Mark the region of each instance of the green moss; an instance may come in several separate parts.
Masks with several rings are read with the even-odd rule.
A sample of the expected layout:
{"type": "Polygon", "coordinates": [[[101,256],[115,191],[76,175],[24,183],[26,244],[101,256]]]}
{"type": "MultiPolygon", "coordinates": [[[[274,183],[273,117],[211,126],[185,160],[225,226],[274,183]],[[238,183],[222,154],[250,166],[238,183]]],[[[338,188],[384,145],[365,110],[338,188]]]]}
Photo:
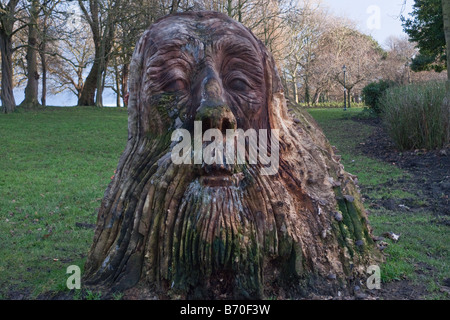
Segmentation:
{"type": "Polygon", "coordinates": [[[367,245],[373,245],[373,241],[371,237],[364,217],[356,202],[350,201],[343,196],[342,191],[340,187],[335,187],[334,189],[338,205],[338,209],[341,213],[343,217],[342,221],[338,223],[341,236],[338,239],[340,243],[346,246],[349,250],[350,255],[353,257],[356,247],[360,253],[364,253],[367,245]],[[347,239],[351,239],[355,245],[357,241],[363,241],[362,245],[351,246],[347,240],[347,239]]]}

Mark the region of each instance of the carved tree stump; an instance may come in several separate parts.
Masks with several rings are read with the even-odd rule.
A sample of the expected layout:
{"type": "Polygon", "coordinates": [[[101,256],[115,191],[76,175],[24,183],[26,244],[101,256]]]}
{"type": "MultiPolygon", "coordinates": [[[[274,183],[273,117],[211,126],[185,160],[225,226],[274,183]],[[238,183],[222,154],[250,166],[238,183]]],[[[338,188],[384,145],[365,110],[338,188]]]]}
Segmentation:
{"type": "Polygon", "coordinates": [[[294,296],[305,295],[311,292],[327,293],[345,289],[350,280],[363,276],[367,266],[381,260],[371,237],[371,231],[352,176],[345,172],[320,128],[305,111],[295,120],[288,114],[281,84],[273,59],[264,46],[248,29],[224,15],[213,12],[191,13],[168,16],[151,25],[137,44],[130,67],[129,126],[128,144],[119,162],[116,174],[106,191],[99,213],[93,244],[86,261],[84,283],[108,290],[144,289],[173,298],[262,298],[275,295],[294,296]],[[261,164],[236,164],[224,166],[199,164],[175,164],[171,158],[173,131],[180,127],[194,134],[194,120],[201,121],[204,128],[256,130],[261,129],[279,130],[279,169],[275,175],[261,175],[261,164]]]}

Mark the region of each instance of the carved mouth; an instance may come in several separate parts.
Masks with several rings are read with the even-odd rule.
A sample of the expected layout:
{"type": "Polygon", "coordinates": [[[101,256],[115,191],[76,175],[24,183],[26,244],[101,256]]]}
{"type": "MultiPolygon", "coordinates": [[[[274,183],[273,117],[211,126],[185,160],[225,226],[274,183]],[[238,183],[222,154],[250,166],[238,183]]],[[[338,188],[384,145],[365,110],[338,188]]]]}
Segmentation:
{"type": "Polygon", "coordinates": [[[205,186],[214,187],[220,187],[239,186],[240,182],[244,179],[244,174],[241,172],[234,174],[224,174],[221,172],[215,172],[214,174],[206,175],[201,176],[200,179],[201,184],[205,186]]]}
{"type": "Polygon", "coordinates": [[[205,176],[229,176],[233,175],[235,165],[233,164],[215,164],[217,163],[209,164],[203,162],[202,167],[201,165],[200,175],[205,176]]]}
{"type": "MultiPolygon", "coordinates": [[[[235,168],[236,164],[234,163],[228,163],[224,152],[222,150],[220,157],[222,161],[219,163],[214,162],[210,164],[204,161],[207,155],[203,155],[204,158],[201,167],[198,167],[199,175],[203,177],[207,177],[209,180],[213,179],[222,181],[226,181],[228,178],[232,177],[235,172],[235,168]]],[[[203,145],[203,149],[204,151],[208,143],[204,142],[203,145]]],[[[223,144],[225,146],[225,139],[223,144]]],[[[210,156],[213,157],[213,155],[210,156]]]]}
{"type": "Polygon", "coordinates": [[[234,165],[222,164],[215,164],[217,163],[209,164],[203,162],[202,166],[201,166],[199,174],[201,177],[201,181],[203,185],[212,187],[217,186],[229,186],[233,185],[233,175],[234,165]]]}

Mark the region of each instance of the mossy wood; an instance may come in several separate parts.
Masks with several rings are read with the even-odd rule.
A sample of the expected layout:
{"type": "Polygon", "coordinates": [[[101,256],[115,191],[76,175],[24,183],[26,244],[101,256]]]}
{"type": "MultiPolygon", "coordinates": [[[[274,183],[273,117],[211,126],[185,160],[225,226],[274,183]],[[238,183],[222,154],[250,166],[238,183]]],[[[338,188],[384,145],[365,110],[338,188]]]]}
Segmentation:
{"type": "Polygon", "coordinates": [[[366,267],[380,261],[353,176],[345,172],[320,128],[305,111],[295,120],[288,112],[279,77],[273,59],[261,42],[246,28],[222,14],[211,12],[191,12],[165,17],[154,23],[137,44],[130,68],[129,129],[128,144],[119,162],[115,176],[107,189],[100,209],[93,243],[85,267],[84,284],[111,291],[140,290],[171,298],[262,298],[274,296],[291,297],[307,295],[312,292],[332,294],[349,287],[350,281],[366,276],[366,267]],[[279,129],[279,169],[276,175],[260,175],[260,165],[235,165],[225,170],[201,165],[176,165],[171,161],[172,133],[177,127],[193,131],[193,120],[199,120],[211,127],[222,129],[225,123],[233,128],[279,129]]]}

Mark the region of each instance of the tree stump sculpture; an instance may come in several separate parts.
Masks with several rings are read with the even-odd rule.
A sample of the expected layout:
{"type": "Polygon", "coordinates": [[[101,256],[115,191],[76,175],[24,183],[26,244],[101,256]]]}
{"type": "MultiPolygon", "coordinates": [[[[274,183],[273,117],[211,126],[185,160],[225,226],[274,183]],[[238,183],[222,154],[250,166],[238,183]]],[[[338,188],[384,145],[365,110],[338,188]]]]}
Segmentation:
{"type": "MultiPolygon", "coordinates": [[[[99,213],[94,239],[85,267],[84,283],[108,290],[146,289],[169,298],[233,299],[278,296],[291,297],[304,296],[311,292],[331,294],[349,287],[349,281],[366,275],[366,268],[380,258],[372,239],[366,216],[352,175],[346,173],[317,124],[304,112],[296,119],[289,115],[274,61],[261,42],[245,27],[224,15],[213,12],[192,12],[167,16],[154,23],[137,44],[130,67],[128,142],[119,162],[115,177],[107,188],[99,213]],[[248,162],[227,164],[195,162],[195,147],[188,150],[182,163],[176,164],[172,156],[179,140],[174,140],[173,132],[181,129],[195,136],[196,123],[202,124],[201,135],[208,129],[216,129],[223,133],[239,129],[243,131],[266,129],[278,132],[278,140],[271,139],[266,148],[271,156],[277,147],[278,155],[276,172],[262,174],[265,164],[248,162]]],[[[245,159],[249,158],[252,150],[260,151],[250,139],[245,139],[245,159]]]]}

